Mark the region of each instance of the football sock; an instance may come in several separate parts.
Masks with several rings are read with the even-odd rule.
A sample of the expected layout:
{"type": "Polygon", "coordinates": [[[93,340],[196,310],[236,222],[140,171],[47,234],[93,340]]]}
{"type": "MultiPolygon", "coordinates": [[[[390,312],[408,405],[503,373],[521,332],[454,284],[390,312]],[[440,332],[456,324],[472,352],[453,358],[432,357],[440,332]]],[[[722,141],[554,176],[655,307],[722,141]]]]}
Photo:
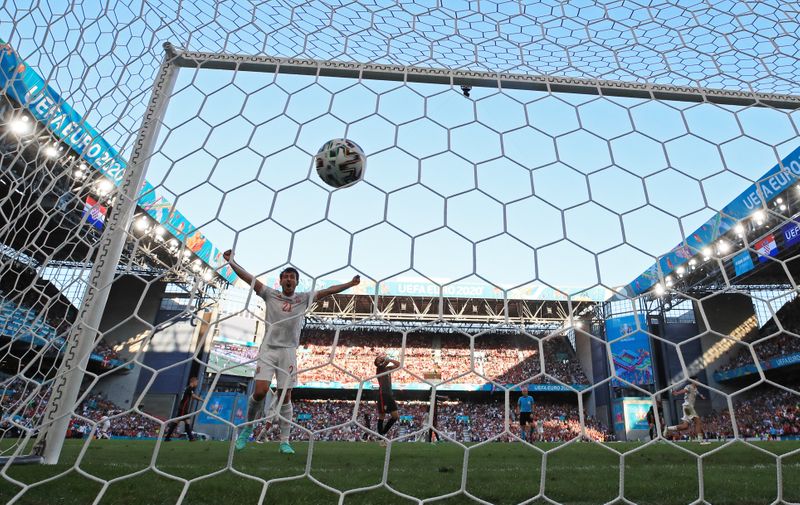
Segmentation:
{"type": "Polygon", "coordinates": [[[251,396],[248,403],[247,421],[253,421],[259,417],[263,409],[264,399],[256,400],[251,396]]]}
{"type": "Polygon", "coordinates": [[[388,432],[396,421],[396,419],[392,417],[388,421],[384,426],[382,431],[381,434],[384,435],[388,432]]]}
{"type": "Polygon", "coordinates": [[[291,421],[293,418],[293,402],[286,402],[281,405],[280,412],[281,417],[279,425],[280,429],[280,438],[281,442],[288,442],[290,437],[291,427],[291,421]]]}

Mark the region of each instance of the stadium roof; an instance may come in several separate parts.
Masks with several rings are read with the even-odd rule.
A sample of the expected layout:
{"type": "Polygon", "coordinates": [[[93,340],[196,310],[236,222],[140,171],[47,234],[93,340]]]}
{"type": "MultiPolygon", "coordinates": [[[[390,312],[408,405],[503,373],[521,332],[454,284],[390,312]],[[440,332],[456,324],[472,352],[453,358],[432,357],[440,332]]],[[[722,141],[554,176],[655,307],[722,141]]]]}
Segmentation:
{"type": "MultiPolygon", "coordinates": [[[[33,117],[53,135],[79,155],[86,165],[116,185],[123,181],[126,164],[117,151],[35,71],[19,58],[11,46],[0,41],[0,87],[7,96],[26,108],[33,117]]],[[[229,282],[235,281],[235,276],[222,258],[221,252],[193,225],[175,207],[156,187],[146,181],[139,194],[138,207],[158,223],[165,231],[176,239],[215,272],[229,282]]]]}
{"type": "Polygon", "coordinates": [[[715,242],[726,234],[735,230],[737,224],[769,209],[769,204],[778,200],[797,180],[800,175],[800,146],[768,171],[753,184],[691,234],[686,236],[684,241],[659,258],[657,262],[646,270],[629,284],[621,289],[624,294],[631,297],[647,292],[665,281],[666,277],[680,270],[697,256],[712,256],[706,253],[715,242]]]}

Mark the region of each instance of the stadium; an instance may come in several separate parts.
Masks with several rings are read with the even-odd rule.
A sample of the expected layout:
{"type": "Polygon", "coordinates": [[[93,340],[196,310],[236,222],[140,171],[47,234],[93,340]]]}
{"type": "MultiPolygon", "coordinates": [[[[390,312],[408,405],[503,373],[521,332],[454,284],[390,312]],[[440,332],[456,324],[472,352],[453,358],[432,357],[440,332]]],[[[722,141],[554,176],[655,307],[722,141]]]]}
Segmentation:
{"type": "Polygon", "coordinates": [[[356,2],[200,2],[175,7],[145,0],[134,5],[0,7],[0,466],[0,498],[8,503],[498,503],[664,503],[762,504],[800,502],[800,115],[797,6],[790,3],[571,2],[356,2]]]}

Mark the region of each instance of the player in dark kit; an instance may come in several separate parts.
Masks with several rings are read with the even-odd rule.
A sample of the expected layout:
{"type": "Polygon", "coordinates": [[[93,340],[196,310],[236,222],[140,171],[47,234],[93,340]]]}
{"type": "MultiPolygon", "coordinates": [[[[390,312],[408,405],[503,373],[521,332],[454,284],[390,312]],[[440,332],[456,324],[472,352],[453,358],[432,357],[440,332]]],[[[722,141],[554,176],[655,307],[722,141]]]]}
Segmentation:
{"type": "Polygon", "coordinates": [[[385,436],[391,428],[399,419],[398,405],[392,395],[391,376],[392,371],[400,367],[400,362],[382,355],[376,358],[374,362],[378,376],[379,388],[378,401],[379,413],[379,417],[377,425],[379,434],[385,436]],[[390,419],[385,424],[385,417],[388,412],[390,419]]]}
{"type": "Polygon", "coordinates": [[[658,432],[656,424],[656,419],[654,409],[651,405],[646,415],[646,419],[649,427],[649,434],[650,440],[653,440],[658,432]]]}
{"type": "Polygon", "coordinates": [[[195,441],[192,431],[191,418],[189,417],[191,400],[194,399],[202,402],[202,397],[196,394],[195,390],[198,384],[198,377],[191,377],[188,384],[183,393],[179,406],[177,417],[181,419],[170,422],[165,437],[165,441],[171,441],[171,438],[179,422],[183,422],[187,438],[191,441],[195,441]]]}

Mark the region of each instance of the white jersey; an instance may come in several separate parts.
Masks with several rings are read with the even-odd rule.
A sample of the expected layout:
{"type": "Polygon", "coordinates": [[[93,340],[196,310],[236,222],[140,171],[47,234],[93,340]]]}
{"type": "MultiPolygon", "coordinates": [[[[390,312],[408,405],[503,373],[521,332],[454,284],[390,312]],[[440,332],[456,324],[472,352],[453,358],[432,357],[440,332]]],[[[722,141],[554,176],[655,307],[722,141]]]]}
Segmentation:
{"type": "Polygon", "coordinates": [[[688,406],[694,408],[696,399],[698,392],[697,387],[693,383],[689,383],[685,389],[686,391],[684,397],[684,401],[683,405],[688,406]]]}
{"type": "Polygon", "coordinates": [[[266,316],[267,328],[261,345],[270,347],[297,348],[304,319],[304,314],[313,301],[315,293],[311,291],[307,292],[296,292],[291,296],[287,297],[280,291],[265,286],[259,294],[266,302],[266,316]]]}

